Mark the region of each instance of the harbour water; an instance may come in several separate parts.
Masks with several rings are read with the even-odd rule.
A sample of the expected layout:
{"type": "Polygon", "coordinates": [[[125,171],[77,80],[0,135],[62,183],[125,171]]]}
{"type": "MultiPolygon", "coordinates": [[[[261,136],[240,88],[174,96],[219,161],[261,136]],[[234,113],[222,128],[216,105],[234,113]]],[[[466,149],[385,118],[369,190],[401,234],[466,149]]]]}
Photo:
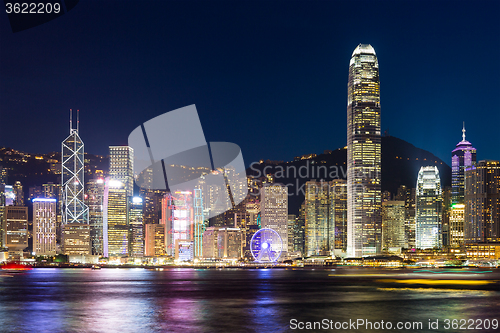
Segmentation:
{"type": "Polygon", "coordinates": [[[446,329],[445,319],[488,320],[491,328],[473,329],[477,332],[499,332],[490,324],[493,319],[500,320],[500,291],[498,287],[486,288],[482,286],[426,286],[407,284],[396,287],[368,282],[352,274],[339,277],[338,270],[249,269],[197,269],[181,268],[160,270],[104,268],[100,270],[37,268],[22,274],[3,274],[0,278],[0,332],[271,332],[283,332],[298,331],[299,326],[306,328],[307,323],[322,322],[314,331],[363,332],[468,332],[472,329],[446,329]],[[402,329],[378,329],[362,326],[336,330],[334,324],[360,320],[373,323],[422,322],[422,328],[402,329]],[[437,327],[429,328],[429,321],[438,323],[437,327]],[[325,320],[332,325],[326,329],[325,320]]]}

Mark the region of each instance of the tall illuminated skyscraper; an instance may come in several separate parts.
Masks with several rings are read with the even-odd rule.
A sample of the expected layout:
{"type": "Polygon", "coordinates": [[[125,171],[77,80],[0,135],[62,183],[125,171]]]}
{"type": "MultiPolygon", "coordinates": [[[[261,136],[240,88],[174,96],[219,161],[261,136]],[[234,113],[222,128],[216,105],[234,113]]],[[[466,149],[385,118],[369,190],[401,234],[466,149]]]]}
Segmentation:
{"type": "Polygon", "coordinates": [[[261,192],[261,224],[262,228],[270,228],[277,232],[281,238],[283,246],[282,250],[285,255],[288,251],[288,187],[278,184],[270,184],[272,185],[262,187],[261,192]]]}
{"type": "Polygon", "coordinates": [[[347,255],[353,257],[360,257],[366,255],[373,255],[381,252],[381,231],[382,227],[381,218],[381,176],[380,97],[380,87],[378,61],[375,51],[370,44],[359,44],[353,52],[349,68],[347,116],[347,186],[348,222],[347,255]]]}
{"type": "Polygon", "coordinates": [[[134,152],[132,147],[126,146],[109,146],[110,157],[110,161],[109,174],[112,179],[121,181],[125,186],[127,192],[127,196],[133,196],[133,166],[134,152]]]}
{"type": "Polygon", "coordinates": [[[438,247],[439,249],[442,245],[441,227],[442,217],[442,193],[439,172],[436,166],[426,166],[421,168],[418,174],[416,196],[416,248],[425,249],[438,247]]]}
{"type": "Polygon", "coordinates": [[[143,209],[143,201],[141,197],[132,197],[129,204],[129,256],[134,257],[142,257],[144,254],[144,232],[143,209]]]}
{"type": "Polygon", "coordinates": [[[94,178],[86,182],[86,190],[85,201],[89,209],[89,217],[90,235],[92,251],[92,254],[97,255],[103,255],[104,251],[103,246],[103,221],[104,193],[105,183],[103,178],[94,178]]]}
{"type": "Polygon", "coordinates": [[[329,186],[327,182],[317,182],[314,180],[306,182],[305,205],[305,256],[329,255],[333,247],[333,229],[330,225],[329,220],[330,207],[329,202],[329,186]]]}
{"type": "Polygon", "coordinates": [[[464,204],[465,173],[465,168],[475,165],[476,161],[476,149],[472,145],[472,144],[465,139],[465,124],[462,130],[462,140],[457,144],[455,149],[452,152],[452,204],[464,204]]]}
{"type": "Polygon", "coordinates": [[[79,135],[79,130],[78,109],[77,112],[77,123],[76,128],[73,128],[72,113],[70,109],[70,134],[62,143],[62,175],[61,179],[62,183],[62,205],[61,209],[62,215],[62,242],[64,254],[90,254],[90,241],[88,219],[88,208],[84,201],[84,144],[79,135]]]}
{"type": "Polygon", "coordinates": [[[467,167],[465,173],[465,207],[464,240],[466,244],[489,243],[500,243],[500,161],[490,160],[483,160],[478,162],[475,166],[467,167]]]}
{"type": "Polygon", "coordinates": [[[103,250],[105,257],[112,256],[124,256],[128,254],[128,199],[126,190],[124,184],[120,181],[108,178],[106,181],[104,193],[103,236],[103,250]]]}
{"type": "Polygon", "coordinates": [[[57,200],[52,198],[35,198],[33,201],[33,251],[37,255],[56,255],[56,204],[57,200]]]}
{"type": "Polygon", "coordinates": [[[84,144],[79,135],[79,120],[77,120],[77,127],[73,129],[72,112],[70,109],[70,134],[62,143],[62,182],[63,200],[62,204],[63,224],[81,223],[88,224],[88,208],[84,202],[84,144]]]}

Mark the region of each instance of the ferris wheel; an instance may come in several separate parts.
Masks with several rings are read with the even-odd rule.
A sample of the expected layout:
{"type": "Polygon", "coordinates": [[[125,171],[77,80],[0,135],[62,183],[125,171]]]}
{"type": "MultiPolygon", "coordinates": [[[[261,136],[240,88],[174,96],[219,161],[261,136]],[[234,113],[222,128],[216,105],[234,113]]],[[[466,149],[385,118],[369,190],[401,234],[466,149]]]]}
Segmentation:
{"type": "Polygon", "coordinates": [[[256,261],[261,262],[276,262],[279,258],[281,254],[283,246],[282,240],[278,233],[274,229],[264,228],[257,231],[253,236],[251,240],[250,246],[252,255],[256,261]]]}

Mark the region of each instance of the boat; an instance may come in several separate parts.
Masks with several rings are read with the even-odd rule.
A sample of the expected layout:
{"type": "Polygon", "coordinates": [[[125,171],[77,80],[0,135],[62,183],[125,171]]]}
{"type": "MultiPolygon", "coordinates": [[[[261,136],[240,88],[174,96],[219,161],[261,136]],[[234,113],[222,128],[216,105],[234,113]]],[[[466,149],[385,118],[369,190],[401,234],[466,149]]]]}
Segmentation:
{"type": "Polygon", "coordinates": [[[99,270],[102,268],[98,265],[92,265],[92,270],[99,270]]]}
{"type": "Polygon", "coordinates": [[[0,266],[0,267],[2,271],[15,272],[19,272],[32,270],[32,268],[31,266],[26,264],[22,264],[19,262],[14,261],[12,262],[8,262],[1,265],[0,266]]]}

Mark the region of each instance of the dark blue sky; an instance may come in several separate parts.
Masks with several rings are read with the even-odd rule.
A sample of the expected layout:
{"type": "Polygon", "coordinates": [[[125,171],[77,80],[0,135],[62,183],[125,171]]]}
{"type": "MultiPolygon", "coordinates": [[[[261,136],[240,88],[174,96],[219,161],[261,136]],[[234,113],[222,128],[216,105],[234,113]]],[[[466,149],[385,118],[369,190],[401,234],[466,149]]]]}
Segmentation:
{"type": "Polygon", "coordinates": [[[60,142],[68,135],[68,108],[80,109],[80,133],[89,153],[106,154],[108,145],[126,144],[129,134],[136,126],[162,113],[195,103],[208,141],[232,141],[242,148],[246,164],[259,159],[291,160],[294,156],[342,147],[346,144],[346,103],[348,68],[351,53],[359,43],[370,43],[376,50],[380,66],[382,119],[382,130],[435,154],[449,163],[451,151],[461,139],[462,120],[466,122],[467,138],[478,150],[478,159],[500,159],[498,128],[500,121],[500,1],[326,1],[322,2],[280,1],[81,1],[75,8],[58,19],[22,32],[12,33],[6,15],[0,14],[0,145],[26,151],[43,153],[60,149],[60,142]]]}

